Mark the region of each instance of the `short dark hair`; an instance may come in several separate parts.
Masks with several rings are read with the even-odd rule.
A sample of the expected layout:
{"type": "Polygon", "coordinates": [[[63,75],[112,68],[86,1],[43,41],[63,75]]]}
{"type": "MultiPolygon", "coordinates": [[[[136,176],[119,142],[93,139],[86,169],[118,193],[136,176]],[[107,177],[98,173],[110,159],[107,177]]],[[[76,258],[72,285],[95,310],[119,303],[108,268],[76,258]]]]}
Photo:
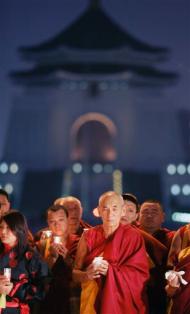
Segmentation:
{"type": "Polygon", "coordinates": [[[144,201],[143,201],[140,207],[145,203],[149,203],[158,204],[163,212],[164,212],[164,209],[160,201],[156,199],[148,199],[144,201]]]}
{"type": "Polygon", "coordinates": [[[136,206],[136,210],[138,213],[139,209],[139,206],[137,198],[134,194],[128,193],[124,193],[123,195],[122,193],[123,200],[129,201],[135,204],[136,206]]]}
{"type": "Polygon", "coordinates": [[[61,205],[51,205],[46,211],[46,218],[48,218],[48,215],[49,211],[56,212],[59,210],[63,210],[64,211],[67,218],[68,218],[68,212],[65,206],[61,205]]]}
{"type": "Polygon", "coordinates": [[[16,237],[17,237],[18,243],[16,250],[17,252],[17,258],[21,258],[21,257],[25,251],[28,244],[28,228],[27,224],[26,219],[23,214],[16,210],[10,210],[9,212],[3,215],[0,219],[0,223],[5,222],[16,237]]]}
{"type": "Polygon", "coordinates": [[[0,188],[0,195],[4,195],[7,199],[9,201],[10,201],[8,193],[4,190],[5,189],[0,188]]]}

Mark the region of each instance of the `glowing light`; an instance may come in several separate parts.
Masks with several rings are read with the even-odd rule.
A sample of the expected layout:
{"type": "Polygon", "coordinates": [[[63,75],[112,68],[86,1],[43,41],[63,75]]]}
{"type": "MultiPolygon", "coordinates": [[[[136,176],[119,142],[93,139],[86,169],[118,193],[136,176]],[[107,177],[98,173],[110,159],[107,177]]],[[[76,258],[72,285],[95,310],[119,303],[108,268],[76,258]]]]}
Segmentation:
{"type": "Polygon", "coordinates": [[[190,163],[187,167],[187,171],[189,175],[190,173],[190,163]]]}
{"type": "Polygon", "coordinates": [[[174,212],[172,215],[172,220],[177,222],[188,223],[190,222],[190,213],[184,213],[178,212],[174,212]]]}
{"type": "Polygon", "coordinates": [[[115,191],[120,194],[122,194],[122,172],[119,170],[114,170],[113,175],[113,187],[114,191],[115,191]]]}
{"type": "Polygon", "coordinates": [[[17,163],[12,163],[9,168],[9,169],[12,174],[16,174],[18,172],[19,168],[17,163]]]}
{"type": "Polygon", "coordinates": [[[5,189],[8,194],[11,194],[12,193],[14,189],[13,190],[13,185],[9,183],[8,182],[5,186],[5,189]]]}
{"type": "Polygon", "coordinates": [[[7,173],[8,169],[8,164],[6,162],[2,162],[0,165],[0,172],[4,173],[3,174],[7,173]]]}
{"type": "Polygon", "coordinates": [[[190,185],[189,184],[185,184],[182,188],[182,193],[187,196],[190,195],[190,185]]]}
{"type": "Polygon", "coordinates": [[[186,172],[186,168],[184,164],[179,164],[177,167],[177,171],[179,175],[184,175],[186,172]]]}
{"type": "Polygon", "coordinates": [[[181,189],[179,185],[177,184],[175,184],[171,186],[171,194],[175,195],[179,195],[181,191],[181,189]]]}
{"type": "Polygon", "coordinates": [[[76,163],[74,164],[73,164],[72,168],[73,172],[77,173],[81,173],[82,171],[82,165],[80,163],[76,163]]]}
{"type": "Polygon", "coordinates": [[[170,175],[174,175],[176,172],[176,166],[173,164],[169,164],[167,167],[167,173],[170,175]]]}
{"type": "Polygon", "coordinates": [[[103,166],[101,164],[97,163],[95,164],[94,164],[92,168],[95,173],[101,173],[103,170],[103,166]]]}

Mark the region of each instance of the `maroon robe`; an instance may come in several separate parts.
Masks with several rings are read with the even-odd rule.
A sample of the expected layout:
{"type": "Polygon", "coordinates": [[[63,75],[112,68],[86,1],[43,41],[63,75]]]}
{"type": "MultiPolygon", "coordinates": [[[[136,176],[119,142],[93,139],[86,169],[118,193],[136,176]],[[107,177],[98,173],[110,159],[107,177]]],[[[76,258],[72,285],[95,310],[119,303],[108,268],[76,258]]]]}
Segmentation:
{"type": "Polygon", "coordinates": [[[185,275],[183,275],[183,278],[189,283],[186,285],[181,285],[179,289],[173,297],[172,299],[173,303],[170,312],[170,314],[190,314],[190,255],[188,255],[180,262],[179,262],[175,268],[176,271],[185,271],[185,275]]]}
{"type": "Polygon", "coordinates": [[[141,314],[147,313],[145,298],[145,289],[146,283],[149,277],[147,258],[143,239],[139,231],[129,225],[120,225],[114,233],[106,239],[104,233],[102,225],[90,229],[84,233],[88,248],[89,253],[85,261],[86,267],[90,264],[95,256],[99,256],[102,252],[104,259],[108,261],[109,265],[108,271],[106,277],[102,276],[100,280],[98,280],[99,292],[96,301],[96,312],[102,314],[109,313],[116,314],[120,313],[141,314]]]}
{"type": "Polygon", "coordinates": [[[156,238],[158,240],[164,245],[168,248],[169,251],[171,244],[173,237],[175,233],[175,231],[170,230],[166,228],[160,228],[160,229],[153,233],[152,236],[156,238]]]}

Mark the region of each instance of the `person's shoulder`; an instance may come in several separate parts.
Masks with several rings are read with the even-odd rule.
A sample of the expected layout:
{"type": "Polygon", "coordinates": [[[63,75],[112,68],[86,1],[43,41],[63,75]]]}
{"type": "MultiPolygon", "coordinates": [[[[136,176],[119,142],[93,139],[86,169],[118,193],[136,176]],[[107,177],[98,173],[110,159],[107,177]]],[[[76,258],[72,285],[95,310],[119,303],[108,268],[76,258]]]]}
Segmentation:
{"type": "Polygon", "coordinates": [[[87,228],[89,229],[83,231],[84,237],[87,238],[85,237],[90,237],[100,233],[102,233],[103,227],[102,229],[102,225],[97,225],[95,226],[94,226],[90,228],[87,228]]]}
{"type": "Polygon", "coordinates": [[[92,227],[89,223],[81,219],[80,221],[80,225],[82,228],[83,229],[87,229],[92,227]]]}
{"type": "Polygon", "coordinates": [[[89,228],[87,228],[89,229],[83,232],[96,232],[102,230],[102,224],[94,226],[93,226],[89,228]]]}
{"type": "Polygon", "coordinates": [[[163,228],[165,227],[161,228],[158,232],[158,233],[163,234],[165,234],[167,237],[172,238],[174,235],[176,231],[168,229],[169,228],[163,228]]]}
{"type": "Polygon", "coordinates": [[[127,234],[138,237],[142,237],[140,230],[136,226],[128,224],[129,225],[124,225],[120,224],[119,228],[121,229],[124,234],[127,234]]]}

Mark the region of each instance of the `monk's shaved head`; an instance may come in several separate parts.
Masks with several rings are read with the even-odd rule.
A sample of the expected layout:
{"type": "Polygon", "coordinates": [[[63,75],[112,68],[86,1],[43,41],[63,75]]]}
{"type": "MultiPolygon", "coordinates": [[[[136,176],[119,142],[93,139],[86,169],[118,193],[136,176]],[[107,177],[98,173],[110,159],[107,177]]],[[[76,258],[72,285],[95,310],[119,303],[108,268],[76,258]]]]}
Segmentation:
{"type": "Polygon", "coordinates": [[[124,204],[124,203],[123,199],[121,195],[114,191],[108,191],[104,193],[100,196],[99,201],[99,206],[101,206],[101,205],[104,201],[105,199],[109,198],[113,198],[117,199],[117,200],[121,205],[122,207],[124,204]]]}

